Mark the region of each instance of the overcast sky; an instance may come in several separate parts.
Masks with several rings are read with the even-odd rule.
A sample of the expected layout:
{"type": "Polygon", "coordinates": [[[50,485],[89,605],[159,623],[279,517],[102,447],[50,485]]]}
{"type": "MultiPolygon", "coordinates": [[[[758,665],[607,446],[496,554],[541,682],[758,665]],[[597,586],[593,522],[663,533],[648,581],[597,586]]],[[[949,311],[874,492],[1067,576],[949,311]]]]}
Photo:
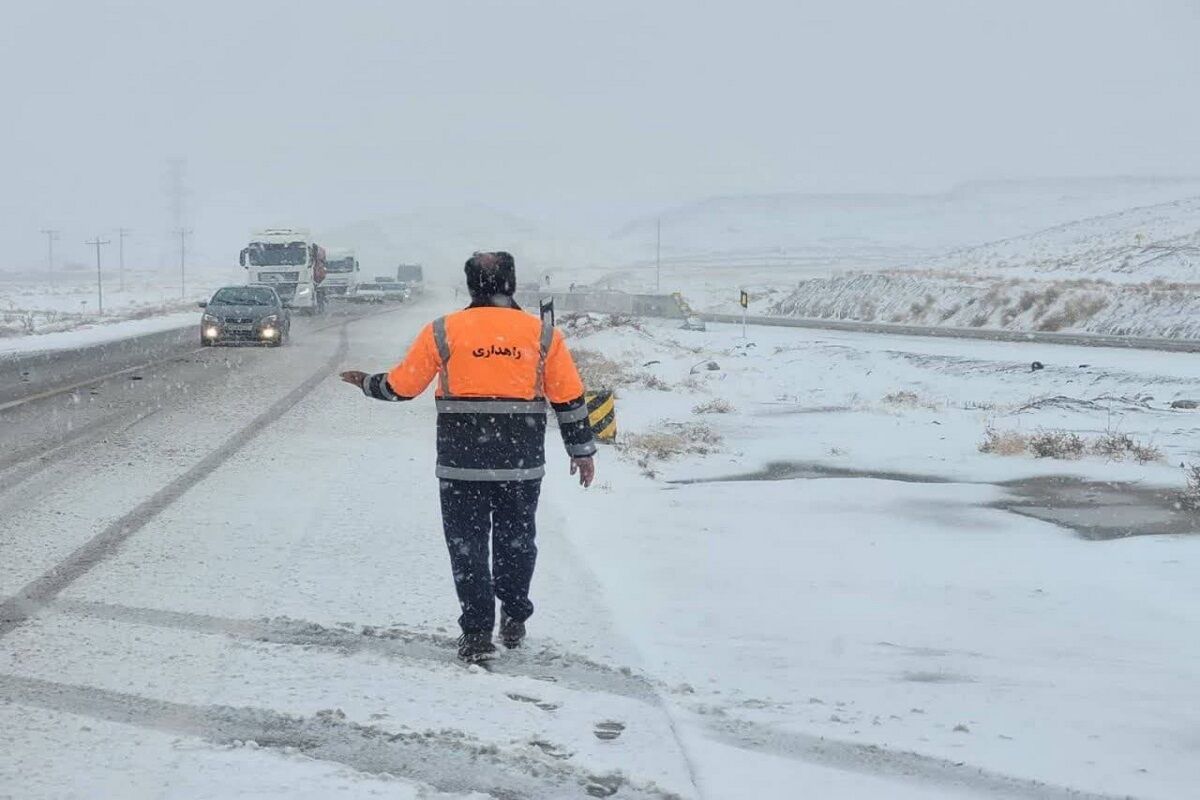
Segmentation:
{"type": "Polygon", "coordinates": [[[209,0],[202,2],[47,2],[6,3],[0,35],[0,74],[6,118],[0,129],[0,232],[7,262],[44,259],[43,227],[63,228],[62,250],[82,258],[82,240],[124,224],[139,232],[129,246],[152,258],[171,222],[164,187],[167,159],[186,158],[190,223],[210,250],[263,223],[290,222],[321,228],[422,206],[480,203],[560,224],[601,231],[662,206],[718,194],[796,191],[924,191],[972,178],[1128,174],[1200,175],[1200,3],[1188,0],[788,1],[609,0],[600,4],[546,0],[309,3],[209,0]]]}

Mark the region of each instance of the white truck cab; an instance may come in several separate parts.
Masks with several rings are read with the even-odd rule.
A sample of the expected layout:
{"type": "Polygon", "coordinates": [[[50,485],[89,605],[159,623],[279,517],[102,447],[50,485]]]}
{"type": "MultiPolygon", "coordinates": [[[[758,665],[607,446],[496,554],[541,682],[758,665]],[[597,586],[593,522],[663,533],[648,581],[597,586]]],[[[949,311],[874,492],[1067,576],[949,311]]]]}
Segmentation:
{"type": "Polygon", "coordinates": [[[307,230],[287,228],[270,228],[252,233],[250,242],[240,253],[240,263],[248,272],[247,283],[270,285],[288,307],[300,309],[302,313],[320,313],[324,311],[326,290],[323,286],[327,271],[325,250],[314,242],[307,230]]]}
{"type": "Polygon", "coordinates": [[[322,284],[330,298],[354,296],[361,281],[360,265],[353,249],[330,249],[327,256],[327,275],[322,284]]]}

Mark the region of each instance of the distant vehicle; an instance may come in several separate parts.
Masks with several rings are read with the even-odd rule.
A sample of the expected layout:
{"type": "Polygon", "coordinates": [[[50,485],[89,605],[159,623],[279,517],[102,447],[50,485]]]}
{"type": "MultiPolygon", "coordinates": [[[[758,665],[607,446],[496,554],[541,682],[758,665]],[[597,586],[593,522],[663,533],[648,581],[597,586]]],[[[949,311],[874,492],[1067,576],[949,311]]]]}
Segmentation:
{"type": "Polygon", "coordinates": [[[329,250],[326,261],[327,275],[321,286],[325,291],[328,298],[343,297],[354,294],[361,281],[361,272],[359,263],[353,250],[345,249],[329,250]]]}
{"type": "Polygon", "coordinates": [[[287,228],[271,228],[252,234],[252,240],[240,253],[239,261],[248,271],[248,283],[271,285],[286,305],[307,314],[321,313],[325,310],[326,292],[322,285],[327,276],[327,262],[325,250],[312,241],[307,231],[287,228]]]}
{"type": "Polygon", "coordinates": [[[403,302],[409,300],[413,292],[407,283],[395,280],[390,276],[376,276],[373,281],[360,283],[353,295],[348,295],[347,299],[358,302],[403,302]]]}
{"type": "Polygon", "coordinates": [[[416,264],[400,264],[397,269],[396,280],[402,282],[408,286],[411,294],[421,294],[423,291],[423,269],[422,265],[416,264]]]}
{"type": "Polygon", "coordinates": [[[207,346],[236,342],[265,344],[269,346],[280,346],[290,338],[290,313],[273,287],[261,285],[223,287],[215,292],[209,301],[197,304],[204,310],[201,318],[200,335],[201,346],[207,346]]]}

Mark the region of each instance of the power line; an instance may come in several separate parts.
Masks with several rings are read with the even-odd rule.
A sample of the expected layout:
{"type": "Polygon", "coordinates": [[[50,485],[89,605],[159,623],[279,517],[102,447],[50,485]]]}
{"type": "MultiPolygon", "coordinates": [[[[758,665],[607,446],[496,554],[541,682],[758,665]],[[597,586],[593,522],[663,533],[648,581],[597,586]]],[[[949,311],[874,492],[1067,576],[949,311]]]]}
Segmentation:
{"type": "Polygon", "coordinates": [[[101,246],[110,243],[110,240],[101,240],[98,235],[94,240],[89,240],[86,244],[96,246],[96,252],[97,280],[98,302],[98,313],[102,315],[103,311],[102,272],[101,271],[101,246]]]}
{"type": "Polygon", "coordinates": [[[661,293],[661,218],[658,217],[656,225],[656,293],[661,293]]]}
{"type": "Polygon", "coordinates": [[[41,233],[47,237],[48,254],[47,267],[49,279],[52,285],[54,275],[53,268],[54,264],[53,255],[53,244],[59,237],[60,231],[56,229],[41,229],[41,233]]]}
{"type": "Polygon", "coordinates": [[[186,238],[194,232],[190,229],[180,227],[173,232],[179,236],[180,244],[180,265],[181,287],[181,298],[186,300],[186,273],[185,269],[186,261],[186,238]]]}
{"type": "Polygon", "coordinates": [[[117,229],[119,240],[119,291],[125,291],[124,258],[124,247],[123,249],[124,240],[132,231],[123,227],[117,229]]]}

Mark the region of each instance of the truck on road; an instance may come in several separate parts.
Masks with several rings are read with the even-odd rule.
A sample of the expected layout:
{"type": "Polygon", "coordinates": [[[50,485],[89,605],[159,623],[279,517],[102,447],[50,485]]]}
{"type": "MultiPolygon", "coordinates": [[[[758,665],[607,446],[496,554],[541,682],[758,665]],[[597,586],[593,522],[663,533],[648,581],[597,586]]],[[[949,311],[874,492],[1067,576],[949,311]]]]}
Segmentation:
{"type": "Polygon", "coordinates": [[[423,291],[423,267],[418,264],[400,264],[397,269],[397,281],[404,284],[409,289],[409,293],[414,296],[421,294],[423,291]]]}
{"type": "Polygon", "coordinates": [[[270,228],[253,233],[250,241],[240,254],[239,261],[248,272],[247,284],[270,285],[288,307],[298,309],[304,314],[324,313],[327,290],[322,285],[327,275],[327,261],[325,249],[314,242],[306,230],[286,228],[270,228]]]}
{"type": "Polygon", "coordinates": [[[343,298],[353,296],[361,282],[361,274],[360,265],[354,251],[350,249],[331,249],[327,256],[327,276],[322,284],[329,298],[343,298]]]}

